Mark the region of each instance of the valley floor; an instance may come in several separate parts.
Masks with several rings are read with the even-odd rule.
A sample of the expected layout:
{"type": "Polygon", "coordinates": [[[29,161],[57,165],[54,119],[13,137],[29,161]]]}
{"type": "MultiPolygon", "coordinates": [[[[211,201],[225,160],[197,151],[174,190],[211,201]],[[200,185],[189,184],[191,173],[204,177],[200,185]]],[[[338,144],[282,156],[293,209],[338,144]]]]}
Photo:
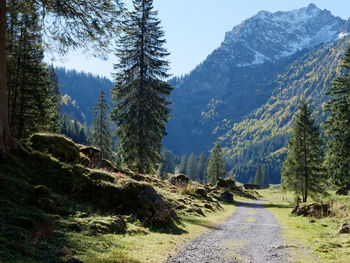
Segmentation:
{"type": "Polygon", "coordinates": [[[238,202],[236,212],[227,220],[223,223],[217,226],[212,228],[212,231],[198,238],[189,245],[182,249],[177,256],[170,258],[166,263],[221,263],[244,262],[265,263],[267,262],[272,263],[285,262],[285,252],[281,243],[281,229],[279,224],[272,213],[266,209],[263,205],[264,200],[255,200],[253,201],[244,201],[238,202]]]}

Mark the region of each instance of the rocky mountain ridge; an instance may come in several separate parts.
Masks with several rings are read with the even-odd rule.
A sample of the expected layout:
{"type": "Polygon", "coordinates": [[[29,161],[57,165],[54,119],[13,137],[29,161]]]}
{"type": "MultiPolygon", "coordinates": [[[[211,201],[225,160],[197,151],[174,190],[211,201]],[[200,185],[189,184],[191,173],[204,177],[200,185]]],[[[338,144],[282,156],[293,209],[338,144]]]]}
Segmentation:
{"type": "Polygon", "coordinates": [[[265,11],[261,11],[256,15],[246,20],[226,34],[224,41],[219,49],[227,59],[231,60],[230,63],[235,63],[238,67],[264,63],[264,62],[277,60],[283,57],[292,55],[299,51],[312,48],[320,44],[328,43],[346,35],[349,31],[346,25],[346,21],[338,17],[333,16],[330,11],[317,8],[313,3],[306,7],[286,12],[280,12],[272,13],[265,11]]]}

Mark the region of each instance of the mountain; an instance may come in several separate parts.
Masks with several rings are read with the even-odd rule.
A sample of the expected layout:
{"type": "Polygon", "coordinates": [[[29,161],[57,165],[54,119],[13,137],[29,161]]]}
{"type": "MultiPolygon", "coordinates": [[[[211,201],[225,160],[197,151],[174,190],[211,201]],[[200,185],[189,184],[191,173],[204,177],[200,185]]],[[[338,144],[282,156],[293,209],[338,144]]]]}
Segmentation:
{"type": "Polygon", "coordinates": [[[74,70],[68,70],[60,67],[55,69],[59,82],[59,86],[62,97],[61,108],[61,112],[66,113],[83,124],[86,120],[87,124],[91,124],[93,113],[93,106],[97,103],[97,98],[100,94],[101,90],[105,90],[107,102],[111,104],[110,90],[113,86],[113,82],[107,78],[93,75],[90,73],[78,72],[74,70]]]}
{"type": "Polygon", "coordinates": [[[328,10],[321,10],[311,3],[308,7],[285,12],[273,13],[262,11],[255,16],[246,20],[226,34],[223,43],[189,74],[181,78],[175,78],[170,81],[176,88],[172,95],[174,118],[168,123],[165,146],[177,154],[197,153],[211,149],[215,141],[219,140],[225,146],[230,168],[240,181],[248,181],[250,176],[253,176],[258,163],[267,166],[272,182],[278,183],[280,179],[279,170],[285,154],[289,131],[299,98],[303,93],[314,107],[319,121],[324,117],[320,106],[326,101],[325,90],[330,80],[335,76],[341,55],[349,42],[350,22],[334,16],[328,10]]]}
{"type": "Polygon", "coordinates": [[[235,123],[229,123],[230,127],[225,134],[218,138],[226,148],[227,155],[230,160],[230,165],[240,181],[245,181],[249,180],[247,174],[251,175],[255,173],[255,169],[258,164],[265,165],[268,169],[270,177],[273,183],[278,183],[280,179],[280,169],[287,151],[286,147],[293,122],[293,117],[297,110],[297,105],[303,95],[307,100],[314,112],[317,121],[320,123],[326,119],[325,107],[325,103],[328,99],[326,95],[327,89],[331,80],[340,73],[339,65],[345,50],[350,44],[350,36],[335,41],[308,52],[295,59],[290,65],[284,69],[284,72],[276,77],[273,83],[275,87],[272,95],[265,104],[245,117],[242,121],[235,123]]]}
{"type": "Polygon", "coordinates": [[[70,119],[76,120],[82,124],[86,123],[86,117],[84,113],[80,110],[79,106],[76,101],[71,98],[68,94],[66,94],[61,97],[61,104],[60,109],[61,113],[66,114],[70,117],[70,119]]]}
{"type": "Polygon", "coordinates": [[[329,11],[318,9],[314,4],[310,4],[308,7],[294,10],[289,12],[280,12],[272,13],[265,11],[261,11],[255,16],[245,21],[230,32],[227,33],[225,39],[220,48],[216,51],[220,55],[222,59],[226,59],[230,64],[234,64],[239,67],[257,64],[261,64],[268,61],[274,61],[294,54],[298,51],[314,47],[320,44],[327,43],[332,41],[347,33],[346,22],[338,17],[334,17],[329,11]]]}

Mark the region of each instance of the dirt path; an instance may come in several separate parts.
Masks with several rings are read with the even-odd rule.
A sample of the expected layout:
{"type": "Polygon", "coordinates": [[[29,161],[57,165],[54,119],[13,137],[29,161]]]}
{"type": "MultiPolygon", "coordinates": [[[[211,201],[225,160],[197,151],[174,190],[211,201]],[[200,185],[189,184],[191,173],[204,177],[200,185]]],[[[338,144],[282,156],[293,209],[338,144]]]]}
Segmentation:
{"type": "Polygon", "coordinates": [[[275,263],[286,262],[285,250],[275,247],[283,244],[280,235],[281,230],[279,225],[272,213],[263,206],[263,200],[258,200],[251,202],[241,202],[237,204],[237,210],[230,218],[220,225],[216,227],[210,232],[196,239],[189,245],[180,251],[176,257],[168,259],[167,263],[232,263],[236,262],[243,263],[275,263]]]}

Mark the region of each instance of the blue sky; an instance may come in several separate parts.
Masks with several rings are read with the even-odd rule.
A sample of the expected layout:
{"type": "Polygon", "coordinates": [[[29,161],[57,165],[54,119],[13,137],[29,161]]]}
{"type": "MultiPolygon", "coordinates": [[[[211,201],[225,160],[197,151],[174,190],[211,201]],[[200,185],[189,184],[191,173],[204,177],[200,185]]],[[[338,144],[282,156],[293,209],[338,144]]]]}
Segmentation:
{"type": "MultiPolygon", "coordinates": [[[[226,32],[231,30],[234,26],[239,24],[246,19],[254,15],[261,10],[266,10],[271,12],[282,11],[286,11],[307,6],[311,2],[315,4],[320,8],[330,10],[332,14],[347,20],[350,16],[350,0],[316,0],[312,1],[298,0],[190,0],[154,0],[154,6],[159,12],[159,16],[166,34],[167,44],[166,46],[171,54],[168,59],[171,63],[171,68],[170,73],[176,76],[190,72],[193,68],[205,59],[212,51],[218,47],[223,40],[226,32]]],[[[110,77],[110,73],[113,72],[113,65],[116,61],[116,57],[110,56],[110,60],[105,61],[95,58],[90,54],[85,54],[81,51],[75,51],[62,58],[58,56],[52,62],[56,65],[100,75],[110,77]]],[[[129,6],[132,0],[124,0],[129,6]]]]}

